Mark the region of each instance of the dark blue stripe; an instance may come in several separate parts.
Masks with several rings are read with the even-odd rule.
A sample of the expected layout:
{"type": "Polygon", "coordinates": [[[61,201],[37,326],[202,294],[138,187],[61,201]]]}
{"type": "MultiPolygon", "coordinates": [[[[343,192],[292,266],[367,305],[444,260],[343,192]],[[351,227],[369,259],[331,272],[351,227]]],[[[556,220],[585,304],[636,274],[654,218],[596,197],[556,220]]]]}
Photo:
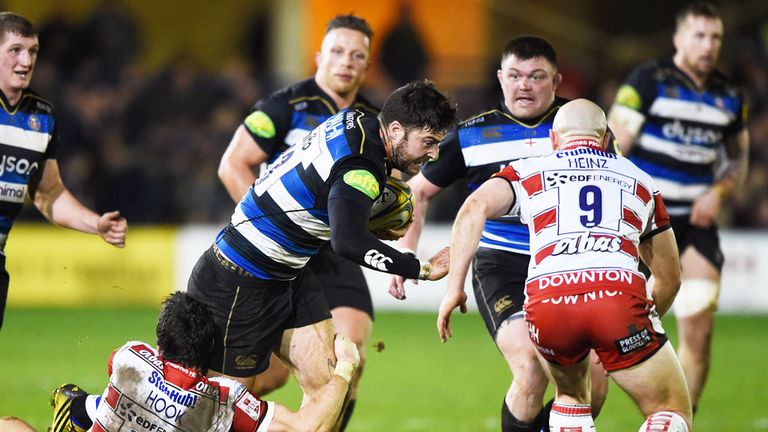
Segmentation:
{"type": "Polygon", "coordinates": [[[260,268],[250,263],[250,261],[241,256],[241,255],[224,240],[222,239],[216,243],[217,247],[233,262],[253,275],[262,279],[272,279],[274,275],[271,274],[264,271],[260,268]]]}
{"type": "MultiPolygon", "coordinates": [[[[515,223],[510,221],[488,220],[485,225],[484,231],[499,237],[502,237],[510,242],[520,243],[520,245],[513,245],[527,251],[529,243],[529,232],[527,226],[519,223],[515,223]]],[[[505,245],[509,246],[509,243],[502,242],[495,240],[488,239],[483,236],[484,242],[492,244],[505,245]]]]}
{"type": "MultiPolygon", "coordinates": [[[[17,127],[25,130],[44,133],[51,133],[54,125],[53,116],[48,114],[36,113],[30,113],[19,110],[15,114],[11,115],[6,111],[0,108],[0,124],[17,127]],[[32,114],[37,118],[37,122],[33,123],[37,128],[33,128],[30,121],[32,114]]],[[[35,103],[35,101],[31,101],[31,103],[35,103]]]]}
{"type": "Polygon", "coordinates": [[[311,256],[316,253],[317,248],[305,246],[297,243],[288,237],[287,233],[274,224],[270,217],[264,214],[253,199],[253,194],[249,193],[239,205],[244,214],[248,217],[250,222],[256,229],[269,238],[294,255],[303,256],[311,256]]]}
{"type": "Polygon", "coordinates": [[[16,215],[15,213],[13,216],[0,216],[0,232],[6,234],[9,232],[14,222],[16,215]]]}
{"type": "MultiPolygon", "coordinates": [[[[674,95],[674,99],[692,102],[699,102],[718,109],[724,110],[737,115],[740,105],[738,97],[712,93],[713,92],[707,91],[699,93],[692,90],[685,85],[679,84],[674,86],[676,94],[674,95]],[[722,106],[718,106],[718,99],[722,106]]],[[[666,90],[669,86],[659,82],[657,89],[658,94],[663,97],[669,97],[666,90]]]]}
{"type": "Polygon", "coordinates": [[[315,194],[310,190],[305,182],[299,174],[300,166],[281,176],[280,180],[291,197],[298,202],[300,206],[311,214],[325,223],[329,224],[328,214],[326,210],[315,209],[317,198],[315,194]]]}
{"type": "Polygon", "coordinates": [[[489,124],[458,129],[459,139],[461,148],[465,148],[480,145],[515,140],[526,139],[531,138],[532,139],[548,137],[551,123],[547,122],[539,125],[534,128],[525,127],[516,123],[500,124],[497,125],[489,124]]]}
{"type": "Polygon", "coordinates": [[[290,130],[297,129],[304,130],[308,133],[313,130],[328,118],[331,116],[326,116],[312,115],[305,111],[295,111],[292,116],[291,122],[291,126],[290,130]]]}
{"type": "Polygon", "coordinates": [[[712,184],[714,179],[713,174],[705,175],[692,175],[682,170],[671,168],[656,164],[652,162],[634,157],[630,157],[630,160],[639,168],[653,177],[664,179],[687,185],[696,184],[712,184]]]}

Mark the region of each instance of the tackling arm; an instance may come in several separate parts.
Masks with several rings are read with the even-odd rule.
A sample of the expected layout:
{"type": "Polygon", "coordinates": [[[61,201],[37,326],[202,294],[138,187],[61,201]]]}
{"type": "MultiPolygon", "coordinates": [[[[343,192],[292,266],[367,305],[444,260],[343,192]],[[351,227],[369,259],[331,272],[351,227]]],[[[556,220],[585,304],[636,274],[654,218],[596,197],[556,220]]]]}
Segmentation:
{"type": "Polygon", "coordinates": [[[242,123],[237,129],[223,155],[218,168],[218,176],[234,201],[238,202],[254,182],[256,178],[254,170],[258,170],[259,165],[267,160],[268,156],[248,132],[242,123]]]}
{"type": "Polygon", "coordinates": [[[662,316],[670,309],[681,283],[681,269],[678,251],[673,230],[667,229],[641,242],[639,246],[639,253],[644,263],[649,267],[654,278],[654,283],[652,296],[658,313],[662,316]]]}
{"type": "Polygon", "coordinates": [[[267,430],[271,432],[314,431],[331,431],[337,422],[348,389],[352,374],[359,364],[359,355],[355,344],[345,337],[337,335],[335,343],[335,352],[337,359],[337,364],[329,382],[315,396],[304,402],[299,410],[294,413],[284,406],[276,404],[275,415],[267,430]]]}
{"type": "Polygon", "coordinates": [[[61,178],[58,165],[56,159],[46,159],[42,169],[38,170],[30,182],[30,193],[36,207],[46,219],[55,224],[86,233],[99,234],[106,242],[118,247],[124,247],[127,228],[127,221],[116,211],[106,213],[99,215],[86,207],[66,188],[61,178]]]}
{"type": "Polygon", "coordinates": [[[646,118],[639,112],[628,107],[615,103],[610,110],[608,117],[608,122],[610,129],[613,133],[621,151],[625,155],[629,154],[639,134],[641,128],[646,118]]]}
{"type": "Polygon", "coordinates": [[[450,327],[450,315],[455,308],[459,306],[462,313],[466,312],[466,295],[464,291],[464,282],[473,256],[479,243],[484,225],[487,219],[501,216],[508,212],[515,201],[515,194],[508,180],[501,178],[491,178],[469,196],[460,209],[452,228],[450,246],[450,265],[452,269],[448,277],[448,288],[440,306],[437,325],[440,338],[444,342],[452,335],[450,327]]]}

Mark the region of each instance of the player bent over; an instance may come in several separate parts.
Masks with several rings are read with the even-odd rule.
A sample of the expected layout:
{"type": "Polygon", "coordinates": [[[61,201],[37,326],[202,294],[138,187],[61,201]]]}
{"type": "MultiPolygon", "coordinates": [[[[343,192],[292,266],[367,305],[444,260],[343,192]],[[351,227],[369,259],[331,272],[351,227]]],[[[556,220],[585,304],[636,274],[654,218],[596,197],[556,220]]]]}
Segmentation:
{"type": "Polygon", "coordinates": [[[605,113],[592,102],[581,99],[565,104],[556,114],[550,134],[555,153],[549,156],[516,161],[503,169],[474,192],[463,205],[454,224],[451,239],[451,270],[447,292],[441,304],[437,325],[442,341],[451,336],[450,315],[457,306],[465,313],[464,279],[487,218],[508,214],[519,215],[530,229],[531,258],[526,286],[525,317],[531,339],[555,383],[556,395],[550,418],[550,430],[595,430],[590,405],[589,349],[594,349],[605,368],[621,388],[635,400],[646,419],[641,431],[690,431],[691,404],[680,364],[662,328],[659,316],[668,310],[680,285],[680,267],[675,240],[662,199],[650,177],[625,158],[604,152],[607,144],[605,113]],[[641,256],[657,278],[651,296],[646,293],[646,279],[637,267],[641,256]]]}
{"type": "Polygon", "coordinates": [[[331,430],[340,412],[353,373],[359,362],[359,356],[354,343],[340,335],[335,341],[336,364],[332,377],[319,393],[296,412],[274,402],[261,400],[236,381],[223,377],[206,378],[216,330],[211,312],[201,303],[183,292],[177,292],[166,298],[157,323],[157,349],[141,341],[130,341],[114,352],[108,361],[109,383],[102,395],[90,395],[73,384],[61,386],[53,393],[54,417],[50,431],[55,432],[81,432],[86,430],[112,432],[140,430],[169,431],[280,431],[331,430]]]}

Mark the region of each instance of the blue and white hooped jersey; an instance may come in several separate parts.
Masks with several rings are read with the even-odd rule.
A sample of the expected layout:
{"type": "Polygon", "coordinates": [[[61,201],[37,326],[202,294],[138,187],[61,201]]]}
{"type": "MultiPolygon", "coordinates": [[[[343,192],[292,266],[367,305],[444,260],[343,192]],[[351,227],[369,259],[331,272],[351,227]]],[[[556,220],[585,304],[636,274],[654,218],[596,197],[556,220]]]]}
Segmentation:
{"type": "Polygon", "coordinates": [[[645,64],[634,70],[617,94],[616,103],[622,109],[629,108],[642,114],[645,120],[629,157],[635,164],[654,178],[671,215],[682,215],[690,213],[690,207],[695,198],[708,190],[714,182],[718,165],[724,154],[726,140],[743,131],[746,107],[740,90],[734,83],[718,72],[714,72],[700,90],[669,58],[645,64]]]}
{"type": "MultiPolygon", "coordinates": [[[[243,124],[247,130],[265,153],[269,156],[268,162],[272,164],[279,154],[303,138],[327,119],[336,114],[339,110],[333,99],[318,86],[313,77],[272,93],[264,99],[257,102],[252,111],[244,120],[243,124]]],[[[377,109],[362,96],[358,94],[351,108],[374,114],[379,113],[377,109]]]]}
{"type": "Polygon", "coordinates": [[[352,157],[362,158],[378,167],[377,178],[380,185],[384,185],[386,174],[384,147],[378,133],[378,122],[375,116],[356,110],[343,110],[319,126],[303,139],[281,154],[256,181],[237,206],[231,219],[231,224],[219,234],[215,243],[231,261],[259,278],[274,280],[291,280],[330,238],[330,230],[327,203],[330,186],[339,172],[339,165],[345,160],[352,157]]]}
{"type": "Polygon", "coordinates": [[[7,238],[15,219],[22,207],[31,177],[38,169],[42,169],[46,159],[55,159],[58,140],[54,111],[51,103],[41,98],[29,90],[25,90],[22,94],[21,99],[15,107],[10,107],[4,95],[0,92],[0,151],[0,253],[3,253],[7,238]]]}
{"type": "MultiPolygon", "coordinates": [[[[468,188],[473,191],[494,174],[515,160],[552,154],[552,149],[549,133],[556,112],[567,100],[557,97],[552,105],[541,117],[524,122],[513,117],[502,102],[495,108],[461,122],[456,132],[449,134],[440,146],[439,156],[437,160],[430,162],[423,167],[422,172],[426,179],[443,189],[457,180],[463,178],[468,181],[468,188]]],[[[507,216],[500,218],[486,221],[479,247],[529,254],[529,236],[527,228],[517,216],[507,216]]]]}

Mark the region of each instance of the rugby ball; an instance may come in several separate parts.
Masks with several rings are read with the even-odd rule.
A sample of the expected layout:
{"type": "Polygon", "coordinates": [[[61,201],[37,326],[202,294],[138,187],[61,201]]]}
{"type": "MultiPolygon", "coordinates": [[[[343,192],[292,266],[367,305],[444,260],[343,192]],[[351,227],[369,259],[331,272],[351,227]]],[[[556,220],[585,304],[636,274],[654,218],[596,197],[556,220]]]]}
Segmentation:
{"type": "Polygon", "coordinates": [[[396,229],[401,227],[410,221],[413,215],[413,195],[409,186],[403,181],[393,177],[389,177],[382,193],[373,204],[370,215],[368,226],[369,230],[374,231],[390,229],[396,229]]]}

